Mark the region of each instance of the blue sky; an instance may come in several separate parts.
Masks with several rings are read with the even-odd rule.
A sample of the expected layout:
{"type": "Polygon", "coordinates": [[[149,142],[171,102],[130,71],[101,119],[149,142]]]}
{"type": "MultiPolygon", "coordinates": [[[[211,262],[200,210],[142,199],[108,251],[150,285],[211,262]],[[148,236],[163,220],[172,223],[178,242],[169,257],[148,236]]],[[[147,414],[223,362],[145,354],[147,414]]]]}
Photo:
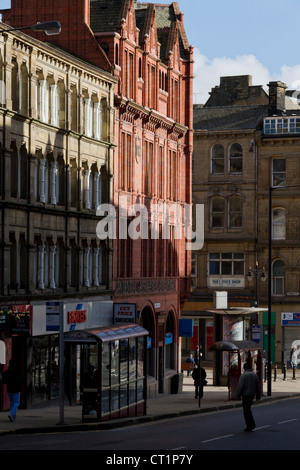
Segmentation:
{"type": "MultiPolygon", "coordinates": [[[[189,42],[194,46],[195,71],[194,92],[194,102],[203,103],[207,100],[210,89],[219,84],[220,76],[244,74],[252,75],[254,85],[261,85],[266,86],[270,80],[282,80],[291,88],[300,88],[300,53],[296,49],[299,42],[299,22],[300,4],[299,0],[253,0],[249,1],[239,0],[178,0],[179,7],[184,14],[184,22],[189,42]]],[[[10,0],[0,0],[0,8],[10,8],[10,0]]],[[[152,3],[170,4],[169,0],[148,1],[152,3]]]]}

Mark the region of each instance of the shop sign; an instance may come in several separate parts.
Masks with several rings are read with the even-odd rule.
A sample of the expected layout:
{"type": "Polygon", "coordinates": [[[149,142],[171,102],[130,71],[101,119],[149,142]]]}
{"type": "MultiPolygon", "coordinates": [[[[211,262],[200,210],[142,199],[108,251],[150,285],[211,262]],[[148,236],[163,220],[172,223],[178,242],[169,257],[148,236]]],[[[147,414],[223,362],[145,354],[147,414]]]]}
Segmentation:
{"type": "Polygon", "coordinates": [[[179,319],[179,337],[193,337],[193,319],[179,319]]]}
{"type": "Polygon", "coordinates": [[[282,322],[281,320],[282,326],[286,326],[290,325],[299,326],[300,324],[300,313],[284,313],[286,312],[282,313],[282,322]]]}
{"type": "Polygon", "coordinates": [[[11,333],[19,333],[31,334],[31,329],[32,305],[13,305],[11,309],[7,311],[8,319],[8,327],[11,333]]]}
{"type": "Polygon", "coordinates": [[[46,302],[46,331],[59,331],[59,322],[60,308],[61,302],[54,302],[48,301],[50,302],[46,302]]]}
{"type": "Polygon", "coordinates": [[[124,303],[114,303],[114,324],[131,323],[135,324],[136,322],[136,304],[124,303]]]}
{"type": "Polygon", "coordinates": [[[208,287],[215,288],[213,287],[220,288],[244,288],[245,284],[244,277],[232,277],[210,276],[208,279],[208,287]]]}
{"type": "Polygon", "coordinates": [[[261,340],[261,326],[259,325],[253,325],[252,328],[252,340],[258,342],[262,341],[261,340]]]}
{"type": "Polygon", "coordinates": [[[68,324],[79,323],[83,323],[87,321],[87,319],[86,310],[76,310],[72,311],[68,311],[68,313],[67,320],[68,324]]]}

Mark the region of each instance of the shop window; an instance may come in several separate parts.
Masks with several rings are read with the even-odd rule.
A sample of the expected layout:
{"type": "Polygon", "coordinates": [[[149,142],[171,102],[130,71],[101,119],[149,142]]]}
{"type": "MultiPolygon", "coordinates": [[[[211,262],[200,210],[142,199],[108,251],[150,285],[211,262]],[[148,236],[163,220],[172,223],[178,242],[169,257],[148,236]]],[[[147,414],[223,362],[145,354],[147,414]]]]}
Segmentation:
{"type": "Polygon", "coordinates": [[[59,396],[59,370],[58,366],[59,360],[59,342],[58,335],[47,335],[49,336],[33,337],[32,339],[33,343],[32,350],[32,403],[35,405],[53,399],[57,399],[59,396]]]}
{"type": "Polygon", "coordinates": [[[209,258],[209,275],[230,275],[232,276],[237,275],[244,275],[244,253],[210,253],[209,258]]]}

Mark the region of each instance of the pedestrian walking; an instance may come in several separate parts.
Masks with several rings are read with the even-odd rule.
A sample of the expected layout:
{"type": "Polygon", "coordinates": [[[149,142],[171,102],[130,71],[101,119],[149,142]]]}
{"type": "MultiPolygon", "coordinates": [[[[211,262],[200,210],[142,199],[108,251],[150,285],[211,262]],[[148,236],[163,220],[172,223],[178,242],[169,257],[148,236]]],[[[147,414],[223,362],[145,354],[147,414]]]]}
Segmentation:
{"type": "Polygon", "coordinates": [[[202,398],[203,396],[203,388],[206,384],[207,386],[206,376],[206,372],[204,368],[195,366],[194,371],[193,369],[192,377],[194,381],[195,391],[195,398],[199,398],[198,397],[202,398]]]}
{"type": "Polygon", "coordinates": [[[254,430],[256,425],[253,416],[251,408],[255,395],[257,400],[261,399],[261,394],[258,376],[252,369],[250,363],[245,363],[243,369],[244,367],[244,373],[240,377],[238,384],[237,391],[237,398],[240,399],[242,398],[243,410],[246,427],[243,431],[250,432],[254,430]]]}
{"type": "MultiPolygon", "coordinates": [[[[186,363],[188,363],[194,365],[195,365],[195,361],[192,354],[190,354],[190,356],[186,359],[186,363]]],[[[187,372],[187,376],[190,376],[192,374],[191,370],[188,370],[187,372]]]]}
{"type": "Polygon", "coordinates": [[[2,383],[7,385],[7,392],[10,404],[10,412],[8,416],[9,420],[12,422],[16,420],[17,411],[20,404],[21,386],[22,381],[20,372],[16,366],[16,361],[10,360],[9,364],[9,368],[3,373],[2,378],[2,383]]]}

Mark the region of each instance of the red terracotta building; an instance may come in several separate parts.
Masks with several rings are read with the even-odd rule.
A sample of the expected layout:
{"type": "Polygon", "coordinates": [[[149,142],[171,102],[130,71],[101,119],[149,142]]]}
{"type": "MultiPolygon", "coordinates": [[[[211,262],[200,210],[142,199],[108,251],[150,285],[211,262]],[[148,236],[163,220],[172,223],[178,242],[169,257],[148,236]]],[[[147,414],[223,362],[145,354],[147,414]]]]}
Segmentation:
{"type": "Polygon", "coordinates": [[[186,239],[184,233],[184,208],[192,202],[191,192],[193,137],[193,48],[189,45],[184,26],[183,16],[176,1],[168,5],[142,3],[132,0],[68,0],[63,2],[55,0],[33,0],[26,2],[19,0],[11,0],[11,10],[3,11],[3,21],[15,27],[29,25],[54,19],[60,21],[62,28],[61,35],[45,37],[39,32],[37,37],[53,44],[115,75],[118,79],[118,86],[115,93],[115,109],[109,109],[114,114],[115,137],[112,168],[113,188],[112,200],[118,216],[118,235],[123,228],[123,235],[113,240],[112,272],[114,289],[114,302],[120,303],[126,302],[136,304],[137,320],[149,331],[148,354],[148,382],[150,391],[170,392],[171,379],[180,369],[180,354],[179,321],[181,310],[190,290],[190,252],[186,248],[186,239]],[[134,230],[136,240],[129,235],[128,228],[134,230]]]}

